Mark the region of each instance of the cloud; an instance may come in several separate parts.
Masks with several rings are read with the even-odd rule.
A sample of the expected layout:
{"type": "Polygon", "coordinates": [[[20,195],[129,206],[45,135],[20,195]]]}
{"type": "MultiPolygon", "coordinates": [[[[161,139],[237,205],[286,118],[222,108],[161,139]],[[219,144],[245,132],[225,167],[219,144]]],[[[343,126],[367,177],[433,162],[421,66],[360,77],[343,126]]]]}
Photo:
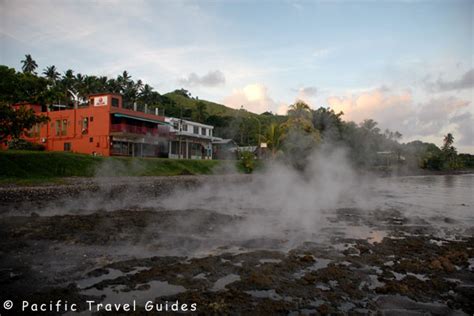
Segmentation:
{"type": "Polygon", "coordinates": [[[313,57],[318,58],[322,58],[327,56],[334,50],[330,48],[322,48],[324,49],[319,49],[314,51],[312,54],[313,57]]]}
{"type": "Polygon", "coordinates": [[[419,105],[420,107],[416,117],[412,120],[411,127],[411,133],[417,136],[432,136],[441,137],[447,132],[454,133],[455,137],[458,136],[460,145],[469,145],[469,140],[472,146],[472,128],[473,122],[472,115],[469,111],[470,101],[463,100],[452,96],[433,98],[419,105]]]}
{"type": "Polygon", "coordinates": [[[331,96],[327,98],[327,104],[337,112],[343,111],[345,119],[360,122],[367,118],[371,118],[379,122],[382,127],[397,130],[401,124],[402,126],[414,111],[412,104],[412,95],[411,91],[392,92],[386,87],[379,88],[370,90],[356,94],[352,94],[347,96],[331,96]]]}
{"type": "Polygon", "coordinates": [[[200,76],[193,72],[189,74],[187,78],[183,78],[179,79],[179,83],[185,86],[192,87],[197,86],[201,86],[214,87],[220,85],[225,84],[225,77],[223,73],[218,70],[214,70],[216,71],[211,71],[204,75],[200,76]]]}
{"type": "Polygon", "coordinates": [[[296,93],[295,102],[298,101],[302,101],[306,103],[311,106],[312,106],[314,102],[314,98],[319,94],[319,91],[317,87],[313,86],[304,86],[297,89],[291,89],[291,91],[296,93]]]}
{"type": "Polygon", "coordinates": [[[269,96],[267,87],[262,84],[257,83],[248,85],[241,89],[234,89],[231,95],[228,96],[223,99],[222,103],[230,107],[238,109],[242,106],[247,110],[256,113],[261,113],[267,111],[272,111],[277,110],[278,104],[269,96]]]}
{"type": "Polygon", "coordinates": [[[450,81],[445,81],[444,79],[440,78],[437,79],[436,82],[426,82],[426,85],[429,91],[435,92],[439,92],[457,90],[470,89],[474,87],[474,69],[471,69],[466,72],[458,79],[450,81]]]}
{"type": "Polygon", "coordinates": [[[415,103],[411,91],[395,91],[387,87],[382,87],[344,96],[332,96],[327,99],[328,105],[337,112],[344,111],[344,119],[354,121],[358,123],[367,118],[371,118],[378,122],[381,129],[387,128],[393,131],[396,130],[402,133],[405,141],[417,139],[428,141],[434,141],[440,145],[442,138],[446,133],[451,132],[457,137],[457,146],[472,146],[474,120],[469,106],[472,102],[453,96],[443,96],[429,99],[423,102],[415,103]]]}
{"type": "Polygon", "coordinates": [[[308,87],[303,87],[298,90],[299,93],[305,96],[309,97],[313,97],[317,95],[318,91],[318,89],[316,87],[312,86],[306,86],[308,87]]]}
{"type": "Polygon", "coordinates": [[[459,140],[458,144],[465,146],[474,146],[474,134],[473,130],[474,122],[474,115],[469,112],[465,112],[465,113],[451,117],[450,123],[457,125],[457,129],[459,133],[459,140]]]}

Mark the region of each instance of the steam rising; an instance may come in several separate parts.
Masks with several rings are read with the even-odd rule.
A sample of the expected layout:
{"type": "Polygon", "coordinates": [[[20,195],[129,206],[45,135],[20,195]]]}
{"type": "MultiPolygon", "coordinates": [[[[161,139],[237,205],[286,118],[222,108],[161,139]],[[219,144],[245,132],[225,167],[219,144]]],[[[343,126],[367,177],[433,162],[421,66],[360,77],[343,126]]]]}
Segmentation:
{"type": "MultiPolygon", "coordinates": [[[[162,177],[110,177],[111,172],[120,175],[123,168],[135,168],[139,171],[141,167],[138,163],[126,166],[119,161],[108,160],[97,173],[97,177],[93,179],[94,191],[86,190],[79,194],[46,201],[6,206],[7,216],[29,215],[32,211],[41,216],[96,214],[83,220],[95,221],[97,213],[101,219],[100,225],[92,226],[96,230],[106,230],[118,234],[112,238],[120,242],[108,245],[108,251],[118,251],[135,256],[173,255],[196,256],[225,251],[239,251],[247,249],[265,249],[288,250],[307,242],[326,243],[336,235],[357,238],[374,237],[378,240],[387,234],[383,231],[374,231],[374,226],[345,220],[338,215],[349,209],[349,214],[360,216],[372,212],[396,210],[396,216],[406,216],[417,223],[419,217],[440,225],[447,225],[443,220],[447,208],[458,226],[464,223],[472,225],[472,214],[468,211],[473,204],[471,188],[474,180],[472,176],[458,177],[454,183],[439,183],[447,178],[434,177],[376,178],[357,171],[352,167],[345,150],[335,147],[321,146],[306,157],[307,165],[302,171],[280,161],[267,162],[265,168],[250,176],[238,175],[162,177]],[[137,222],[128,224],[128,219],[137,217],[137,222]]],[[[89,231],[70,231],[75,236],[88,235],[89,231]]],[[[63,222],[70,219],[62,218],[63,222]]]]}
{"type": "Polygon", "coordinates": [[[242,216],[243,220],[237,226],[227,227],[225,233],[230,234],[237,238],[282,238],[282,232],[286,234],[285,239],[293,239],[302,241],[310,235],[318,233],[327,223],[323,212],[347,205],[355,206],[360,197],[365,186],[359,186],[362,177],[358,177],[350,166],[344,150],[323,148],[325,149],[313,152],[308,159],[309,163],[304,173],[280,162],[271,163],[266,169],[254,176],[250,182],[240,183],[225,183],[205,185],[199,189],[191,191],[187,190],[179,190],[160,203],[166,209],[206,209],[221,213],[238,216],[242,216]]]}

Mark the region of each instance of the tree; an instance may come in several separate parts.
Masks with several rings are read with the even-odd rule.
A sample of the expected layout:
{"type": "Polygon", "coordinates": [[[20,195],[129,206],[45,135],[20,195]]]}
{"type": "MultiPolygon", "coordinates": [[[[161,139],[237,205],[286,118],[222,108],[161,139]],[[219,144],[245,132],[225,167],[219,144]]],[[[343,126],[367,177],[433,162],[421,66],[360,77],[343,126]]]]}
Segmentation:
{"type": "Polygon", "coordinates": [[[42,123],[46,123],[49,121],[49,117],[43,116],[44,115],[37,116],[33,110],[22,106],[16,110],[10,106],[4,103],[0,103],[0,141],[5,143],[7,139],[11,138],[15,140],[19,139],[26,130],[31,129],[34,125],[42,123]]]}
{"type": "Polygon", "coordinates": [[[157,93],[153,91],[153,89],[150,85],[146,84],[142,86],[139,92],[138,97],[139,102],[146,104],[151,105],[154,103],[157,103],[157,97],[159,96],[156,96],[157,93]]]}
{"type": "Polygon", "coordinates": [[[333,109],[327,109],[321,106],[320,108],[312,112],[312,119],[313,125],[321,134],[322,138],[326,141],[332,142],[340,140],[342,136],[342,128],[343,124],[342,117],[343,113],[342,111],[336,114],[333,109]]]}
{"type": "Polygon", "coordinates": [[[454,136],[450,133],[448,133],[444,138],[443,142],[442,151],[442,158],[444,162],[444,168],[449,169],[456,169],[462,167],[461,161],[459,161],[456,148],[453,146],[454,140],[454,136]]]}
{"type": "Polygon", "coordinates": [[[289,106],[288,115],[290,117],[298,119],[306,119],[310,120],[312,119],[312,115],[310,107],[305,103],[302,101],[297,101],[296,103],[289,106]]]}
{"type": "Polygon", "coordinates": [[[265,134],[263,136],[262,134],[263,141],[267,143],[267,145],[271,152],[273,158],[275,157],[277,153],[281,148],[282,133],[280,125],[275,123],[271,123],[268,127],[265,134]]]}
{"type": "Polygon", "coordinates": [[[60,76],[60,73],[59,73],[54,65],[48,67],[46,67],[43,72],[43,76],[44,74],[46,78],[53,83],[56,83],[60,76]]]}
{"type": "Polygon", "coordinates": [[[182,89],[178,89],[174,91],[175,94],[180,95],[184,97],[189,98],[191,97],[191,93],[187,90],[183,88],[182,89]]]}
{"type": "Polygon", "coordinates": [[[193,113],[193,119],[197,121],[198,122],[204,123],[208,115],[206,110],[207,106],[203,101],[198,101],[196,105],[195,111],[193,113]]]}
{"type": "Polygon", "coordinates": [[[284,153],[284,159],[296,168],[303,171],[308,162],[309,156],[320,142],[321,139],[319,131],[315,129],[311,120],[312,119],[312,115],[310,107],[305,102],[299,101],[289,107],[288,114],[288,120],[281,125],[281,134],[282,149],[284,153]]]}
{"type": "Polygon", "coordinates": [[[36,72],[35,71],[38,66],[36,62],[37,61],[34,61],[30,54],[26,54],[25,57],[25,59],[20,62],[23,64],[22,69],[24,73],[32,74],[36,74],[36,72]]]}
{"type": "Polygon", "coordinates": [[[360,127],[368,131],[369,132],[376,134],[380,133],[380,129],[376,127],[378,123],[375,121],[371,119],[365,119],[360,125],[360,127]]]}
{"type": "Polygon", "coordinates": [[[452,134],[450,133],[448,133],[444,138],[442,150],[445,151],[449,151],[451,149],[454,142],[454,138],[452,134]]]}

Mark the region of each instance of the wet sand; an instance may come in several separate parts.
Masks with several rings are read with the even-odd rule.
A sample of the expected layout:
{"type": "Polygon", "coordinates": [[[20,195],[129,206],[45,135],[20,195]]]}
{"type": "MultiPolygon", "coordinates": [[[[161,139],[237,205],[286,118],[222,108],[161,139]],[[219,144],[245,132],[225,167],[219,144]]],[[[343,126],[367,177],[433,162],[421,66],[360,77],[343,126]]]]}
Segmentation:
{"type": "MultiPolygon", "coordinates": [[[[167,190],[157,189],[129,188],[119,191],[119,186],[105,187],[76,194],[72,197],[48,199],[44,201],[25,198],[23,202],[14,199],[3,203],[0,230],[0,298],[16,301],[46,302],[59,299],[77,303],[81,310],[87,310],[86,299],[107,303],[126,303],[135,300],[138,305],[136,314],[145,313],[143,306],[147,301],[164,302],[196,303],[198,314],[298,315],[305,314],[368,314],[373,313],[423,315],[474,314],[474,245],[471,198],[463,193],[460,197],[449,191],[451,179],[408,179],[397,180],[396,187],[402,183],[406,191],[377,191],[382,195],[385,207],[374,204],[363,208],[341,207],[323,210],[318,214],[322,223],[317,230],[303,230],[298,226],[279,226],[267,209],[245,208],[230,212],[210,203],[208,207],[172,208],[160,201],[167,190]],[[436,209],[418,196],[427,185],[432,193],[439,196],[433,183],[443,184],[437,189],[457,199],[451,210],[440,211],[452,202],[439,203],[439,211],[427,212],[420,205],[436,209]],[[243,228],[263,217],[274,230],[250,233],[243,228]],[[89,194],[94,203],[84,203],[83,194],[89,194]],[[145,198],[153,196],[153,202],[144,202],[145,198]],[[128,193],[126,199],[117,192],[128,193]],[[78,203],[65,203],[76,198],[78,203]]],[[[210,180],[186,180],[172,189],[185,187],[189,190],[210,180]]],[[[212,200],[224,199],[229,209],[233,209],[232,198],[224,195],[212,200]]],[[[157,179],[148,179],[147,188],[157,179]]],[[[250,179],[238,178],[242,185],[250,179]]]]}

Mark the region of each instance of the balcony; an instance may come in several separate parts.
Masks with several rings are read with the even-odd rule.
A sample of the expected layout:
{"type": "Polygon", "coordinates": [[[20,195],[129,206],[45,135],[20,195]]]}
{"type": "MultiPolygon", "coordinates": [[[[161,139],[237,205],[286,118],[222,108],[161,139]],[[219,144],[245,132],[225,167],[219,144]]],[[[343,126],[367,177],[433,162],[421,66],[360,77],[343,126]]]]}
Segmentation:
{"type": "Polygon", "coordinates": [[[158,129],[156,128],[152,128],[144,126],[140,126],[123,124],[112,124],[111,127],[111,132],[118,133],[130,134],[149,135],[154,136],[158,136],[158,129]]]}

